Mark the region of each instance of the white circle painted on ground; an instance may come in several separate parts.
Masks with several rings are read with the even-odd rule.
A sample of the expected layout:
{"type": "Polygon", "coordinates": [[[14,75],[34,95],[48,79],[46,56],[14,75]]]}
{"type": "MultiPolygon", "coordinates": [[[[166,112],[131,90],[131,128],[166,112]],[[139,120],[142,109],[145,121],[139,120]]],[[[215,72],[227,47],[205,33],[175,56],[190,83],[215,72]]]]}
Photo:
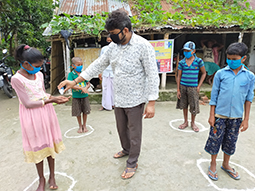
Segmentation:
{"type": "MultiPolygon", "coordinates": [[[[65,173],[57,172],[55,172],[55,174],[63,176],[69,178],[72,182],[71,186],[69,187],[67,191],[72,191],[73,188],[77,181],[75,180],[74,179],[74,178],[70,176],[65,173]]],[[[33,186],[33,184],[37,182],[39,179],[39,177],[37,177],[30,185],[23,190],[24,191],[26,191],[33,186]]],[[[48,174],[49,176],[49,172],[44,174],[47,176],[48,174]]],[[[61,190],[63,189],[62,187],[61,190]]]]}
{"type": "MultiPolygon", "coordinates": [[[[214,182],[214,181],[209,178],[207,173],[203,170],[200,164],[206,162],[208,163],[212,160],[208,159],[204,159],[202,158],[197,160],[197,166],[199,169],[201,173],[208,181],[210,185],[211,186],[220,191],[254,191],[255,189],[255,187],[251,189],[236,189],[230,188],[232,189],[224,188],[219,188],[214,182]]],[[[255,179],[255,175],[249,171],[249,170],[242,166],[233,162],[229,161],[229,163],[242,169],[248,174],[255,179]]],[[[219,161],[224,161],[221,159],[216,159],[217,163],[219,161]]]]}
{"type": "MultiPolygon", "coordinates": [[[[179,128],[174,126],[173,123],[180,121],[180,123],[182,122],[183,124],[184,120],[182,119],[176,119],[171,121],[170,120],[169,124],[174,130],[178,130],[178,131],[190,133],[194,133],[195,132],[191,129],[186,129],[190,127],[188,127],[184,129],[179,129],[179,128]]],[[[197,122],[194,123],[199,127],[199,132],[202,132],[208,130],[209,128],[204,127],[201,123],[197,122]]],[[[190,120],[187,121],[190,123],[190,120]]]]}
{"type": "Polygon", "coordinates": [[[74,136],[68,136],[67,133],[75,129],[78,129],[80,127],[74,127],[66,131],[64,135],[66,138],[80,138],[91,134],[94,130],[90,125],[86,125],[86,128],[87,126],[90,130],[88,132],[79,134],[80,135],[74,136]]]}

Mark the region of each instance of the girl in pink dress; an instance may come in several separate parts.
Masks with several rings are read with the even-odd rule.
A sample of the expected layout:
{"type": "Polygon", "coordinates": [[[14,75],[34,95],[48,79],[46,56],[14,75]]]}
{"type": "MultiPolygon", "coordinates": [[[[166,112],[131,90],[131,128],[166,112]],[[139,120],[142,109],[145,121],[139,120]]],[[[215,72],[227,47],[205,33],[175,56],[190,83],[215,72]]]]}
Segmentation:
{"type": "Polygon", "coordinates": [[[59,104],[67,102],[70,99],[63,96],[53,97],[45,92],[43,74],[39,72],[42,65],[44,57],[42,56],[41,52],[34,48],[31,48],[27,45],[20,45],[15,51],[15,57],[20,63],[21,68],[12,78],[11,83],[17,94],[19,99],[19,113],[22,132],[23,149],[26,162],[31,163],[35,163],[39,177],[39,184],[37,191],[45,191],[45,179],[43,169],[43,162],[44,158],[47,158],[50,172],[49,181],[49,189],[58,189],[55,181],[54,170],[54,164],[55,152],[58,153],[65,149],[62,139],[60,128],[56,114],[52,104],[54,102],[59,104]]]}

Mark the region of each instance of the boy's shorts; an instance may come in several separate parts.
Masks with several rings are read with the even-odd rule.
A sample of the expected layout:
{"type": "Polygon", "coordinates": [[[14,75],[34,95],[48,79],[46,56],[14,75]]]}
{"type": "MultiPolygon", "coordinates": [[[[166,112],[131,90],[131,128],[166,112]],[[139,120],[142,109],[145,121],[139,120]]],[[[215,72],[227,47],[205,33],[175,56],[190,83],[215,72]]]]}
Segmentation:
{"type": "Polygon", "coordinates": [[[198,114],[200,112],[199,107],[199,93],[197,91],[197,87],[189,87],[181,85],[180,84],[180,88],[181,98],[177,100],[177,104],[176,109],[187,109],[189,104],[190,106],[190,113],[194,115],[198,114]]]}
{"type": "Polygon", "coordinates": [[[224,119],[215,117],[215,128],[211,126],[208,139],[204,149],[205,149],[205,151],[212,155],[218,154],[221,144],[222,146],[222,151],[227,154],[229,155],[233,155],[235,151],[237,141],[239,132],[239,128],[242,122],[242,118],[234,119],[224,119]]]}
{"type": "Polygon", "coordinates": [[[73,98],[72,101],[72,116],[79,116],[82,114],[80,113],[89,114],[91,109],[90,106],[89,100],[88,97],[84,97],[86,98],[73,98]]]}

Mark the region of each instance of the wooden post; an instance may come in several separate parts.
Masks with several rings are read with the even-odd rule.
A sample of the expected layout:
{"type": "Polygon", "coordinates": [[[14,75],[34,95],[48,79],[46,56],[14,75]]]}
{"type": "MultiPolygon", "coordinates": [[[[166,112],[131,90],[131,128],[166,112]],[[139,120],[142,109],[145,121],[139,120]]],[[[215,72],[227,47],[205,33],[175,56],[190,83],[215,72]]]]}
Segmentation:
{"type": "Polygon", "coordinates": [[[66,50],[65,41],[62,41],[62,47],[63,51],[64,63],[65,77],[67,77],[66,74],[67,69],[66,68],[66,50]]]}
{"type": "Polygon", "coordinates": [[[226,44],[226,34],[223,34],[222,37],[222,44],[224,45],[221,51],[221,59],[219,65],[221,68],[224,66],[225,62],[225,58],[226,44]]]}
{"type": "MultiPolygon", "coordinates": [[[[66,43],[66,68],[65,72],[66,70],[65,74],[66,80],[68,76],[68,75],[70,72],[70,51],[66,43]]],[[[71,43],[69,42],[68,42],[69,44],[71,43]]]]}
{"type": "Polygon", "coordinates": [[[238,42],[241,43],[243,39],[243,35],[244,35],[243,31],[239,33],[238,42]]]}
{"type": "MultiPolygon", "coordinates": [[[[168,73],[162,73],[161,80],[161,89],[165,89],[166,87],[166,82],[167,78],[166,74],[168,73]]],[[[165,40],[169,39],[169,33],[165,33],[164,38],[165,40]]]]}

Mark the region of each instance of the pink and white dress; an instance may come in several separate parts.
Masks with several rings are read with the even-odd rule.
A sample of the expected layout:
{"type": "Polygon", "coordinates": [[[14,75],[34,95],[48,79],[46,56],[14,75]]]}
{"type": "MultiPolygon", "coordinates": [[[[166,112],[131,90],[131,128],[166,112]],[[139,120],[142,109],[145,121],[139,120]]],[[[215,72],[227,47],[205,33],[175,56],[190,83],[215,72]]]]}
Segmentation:
{"type": "Polygon", "coordinates": [[[31,163],[38,163],[48,156],[52,156],[52,158],[55,158],[55,152],[59,153],[66,148],[65,147],[62,141],[62,137],[57,117],[52,103],[44,105],[42,100],[48,99],[51,96],[45,92],[44,85],[43,74],[39,72],[35,74],[35,80],[30,80],[25,77],[18,72],[12,77],[11,83],[17,94],[19,99],[19,111],[20,121],[22,132],[23,149],[25,157],[26,162],[31,163]]]}

